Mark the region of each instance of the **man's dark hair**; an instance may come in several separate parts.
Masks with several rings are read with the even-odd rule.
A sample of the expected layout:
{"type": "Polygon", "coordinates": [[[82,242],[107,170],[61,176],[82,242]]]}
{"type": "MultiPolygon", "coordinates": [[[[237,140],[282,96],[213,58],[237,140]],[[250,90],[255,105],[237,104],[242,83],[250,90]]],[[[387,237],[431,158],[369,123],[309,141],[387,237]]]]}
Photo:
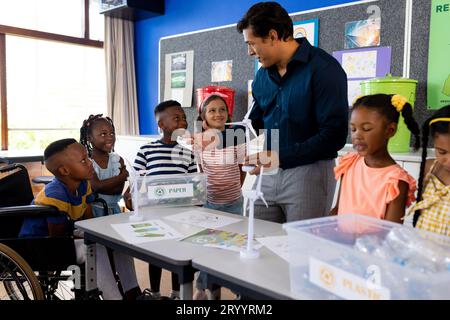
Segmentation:
{"type": "Polygon", "coordinates": [[[237,29],[241,34],[244,29],[251,27],[255,36],[263,38],[267,37],[271,28],[277,32],[279,39],[286,40],[293,36],[293,23],[288,13],[281,5],[276,2],[261,2],[252,6],[238,23],[237,25],[237,29]]]}
{"type": "Polygon", "coordinates": [[[75,139],[71,138],[68,138],[59,140],[53,142],[47,146],[44,152],[44,159],[45,161],[49,159],[52,156],[63,151],[70,145],[77,142],[75,139]]]}
{"type": "Polygon", "coordinates": [[[158,117],[160,113],[171,107],[177,106],[181,107],[181,104],[178,102],[174,100],[168,100],[160,103],[155,107],[154,112],[155,116],[158,117]]]}

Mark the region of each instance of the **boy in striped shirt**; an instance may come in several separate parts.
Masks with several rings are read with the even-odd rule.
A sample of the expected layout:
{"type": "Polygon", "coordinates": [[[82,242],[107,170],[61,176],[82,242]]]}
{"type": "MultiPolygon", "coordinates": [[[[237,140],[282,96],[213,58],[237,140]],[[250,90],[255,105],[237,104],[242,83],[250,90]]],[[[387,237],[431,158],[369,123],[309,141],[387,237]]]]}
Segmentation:
{"type": "Polygon", "coordinates": [[[181,174],[197,172],[197,166],[195,162],[193,153],[188,149],[183,147],[176,142],[176,137],[183,134],[187,128],[186,116],[180,104],[177,101],[169,100],[160,103],[156,106],[154,111],[158,126],[162,131],[163,135],[161,139],[156,141],[151,142],[142,146],[137,154],[134,164],[134,168],[138,171],[146,170],[145,175],[181,174]]]}
{"type": "MultiPolygon", "coordinates": [[[[158,126],[161,130],[163,134],[161,139],[156,141],[151,142],[142,146],[138,152],[133,166],[136,171],[145,171],[145,175],[187,174],[197,172],[197,168],[192,151],[179,145],[176,140],[177,136],[183,134],[187,128],[186,116],[180,104],[172,99],[161,103],[156,106],[154,111],[158,126]]],[[[160,298],[160,285],[162,269],[153,265],[149,265],[149,271],[151,291],[152,296],[156,298],[160,298]]],[[[177,274],[172,274],[172,299],[179,299],[179,283],[177,274]]]]}

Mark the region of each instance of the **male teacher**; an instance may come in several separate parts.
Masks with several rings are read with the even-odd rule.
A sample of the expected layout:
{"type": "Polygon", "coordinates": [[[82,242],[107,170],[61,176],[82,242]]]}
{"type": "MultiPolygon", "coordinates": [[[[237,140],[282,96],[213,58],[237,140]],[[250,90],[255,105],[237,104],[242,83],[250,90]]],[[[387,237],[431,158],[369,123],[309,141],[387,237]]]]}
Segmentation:
{"type": "MultiPolygon", "coordinates": [[[[319,217],[327,215],[331,208],[336,184],[333,173],[337,152],[345,145],[348,129],[347,77],[344,71],[336,60],[323,50],[312,46],[306,38],[294,39],[292,21],[285,9],[275,2],[261,2],[252,6],[237,25],[238,32],[242,33],[248,48],[248,54],[255,57],[262,65],[255,77],[252,88],[254,103],[250,118],[255,129],[266,129],[266,140],[271,140],[271,135],[279,134],[278,146],[268,145],[266,151],[250,157],[250,162],[267,157],[272,158],[273,162],[279,162],[279,169],[275,175],[264,175],[262,182],[262,191],[269,205],[268,209],[260,200],[255,207],[255,217],[280,223],[319,217]],[[271,152],[276,146],[279,152],[271,152]]],[[[250,173],[257,174],[261,168],[257,167],[250,173]]]]}

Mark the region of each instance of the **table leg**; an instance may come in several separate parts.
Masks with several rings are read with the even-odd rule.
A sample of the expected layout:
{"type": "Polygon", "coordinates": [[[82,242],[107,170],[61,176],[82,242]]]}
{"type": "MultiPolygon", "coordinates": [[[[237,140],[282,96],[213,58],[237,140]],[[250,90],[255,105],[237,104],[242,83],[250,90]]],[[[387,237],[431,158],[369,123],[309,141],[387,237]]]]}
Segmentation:
{"type": "Polygon", "coordinates": [[[96,246],[95,242],[90,244],[86,245],[86,255],[87,253],[85,265],[86,289],[87,292],[93,291],[93,290],[97,289],[96,263],[96,246]]]}
{"type": "Polygon", "coordinates": [[[180,299],[183,300],[192,300],[193,296],[193,284],[191,280],[190,282],[188,282],[180,284],[180,299]]]}

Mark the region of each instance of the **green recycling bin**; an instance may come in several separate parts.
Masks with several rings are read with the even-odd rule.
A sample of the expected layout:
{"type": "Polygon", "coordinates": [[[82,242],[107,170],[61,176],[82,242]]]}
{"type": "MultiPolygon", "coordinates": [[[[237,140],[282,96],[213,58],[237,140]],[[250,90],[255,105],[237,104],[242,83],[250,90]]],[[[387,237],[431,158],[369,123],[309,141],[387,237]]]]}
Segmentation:
{"type": "MultiPolygon", "coordinates": [[[[362,95],[368,95],[381,93],[386,94],[398,94],[404,96],[413,108],[416,95],[417,80],[398,77],[393,77],[390,73],[385,77],[377,78],[361,81],[360,85],[362,95]]],[[[411,134],[405,124],[402,116],[400,114],[400,117],[397,131],[394,137],[391,138],[388,145],[388,151],[395,153],[405,153],[410,151],[410,142],[411,134]]]]}

